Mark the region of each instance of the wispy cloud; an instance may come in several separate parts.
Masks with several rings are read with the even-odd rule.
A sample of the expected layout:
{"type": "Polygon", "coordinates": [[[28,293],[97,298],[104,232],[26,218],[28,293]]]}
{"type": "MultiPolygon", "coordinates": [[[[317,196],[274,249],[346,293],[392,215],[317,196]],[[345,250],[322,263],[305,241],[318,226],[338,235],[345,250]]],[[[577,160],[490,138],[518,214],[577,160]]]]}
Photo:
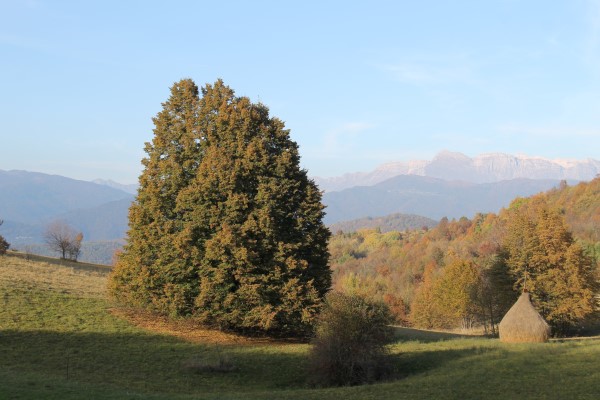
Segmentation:
{"type": "Polygon", "coordinates": [[[305,150],[312,158],[325,160],[324,159],[332,160],[347,157],[349,154],[354,154],[358,151],[356,142],[364,140],[364,135],[368,133],[371,129],[375,128],[375,125],[365,122],[346,122],[330,129],[325,132],[320,143],[316,146],[305,150]]]}
{"type": "Polygon", "coordinates": [[[384,73],[394,80],[403,83],[417,85],[443,85],[461,83],[473,83],[477,81],[477,75],[481,65],[481,60],[473,59],[473,55],[461,52],[450,52],[443,54],[429,54],[425,53],[421,54],[411,54],[398,57],[390,56],[382,56],[389,60],[370,63],[374,68],[384,73]]]}
{"type": "Polygon", "coordinates": [[[21,0],[19,3],[23,5],[24,7],[29,9],[32,10],[36,10],[41,8],[42,6],[42,2],[35,0],[21,0]]]}
{"type": "Polygon", "coordinates": [[[325,134],[323,143],[325,151],[336,151],[336,149],[347,147],[354,138],[374,127],[374,125],[363,122],[348,122],[332,129],[326,132],[325,134]]]}
{"type": "Polygon", "coordinates": [[[587,29],[587,33],[584,38],[583,49],[583,61],[592,69],[597,70],[600,66],[600,0],[587,0],[587,7],[586,17],[587,29]]]}
{"type": "Polygon", "coordinates": [[[539,126],[528,126],[512,124],[508,124],[497,127],[497,132],[507,135],[515,135],[542,138],[561,138],[565,139],[574,138],[600,138],[600,128],[585,128],[556,126],[549,127],[539,126]]]}
{"type": "Polygon", "coordinates": [[[390,64],[384,64],[379,66],[380,69],[389,74],[397,81],[404,83],[419,85],[436,85],[443,84],[464,83],[473,81],[473,74],[469,66],[465,65],[451,65],[445,66],[433,65],[429,65],[425,63],[405,62],[390,64]]]}
{"type": "Polygon", "coordinates": [[[32,50],[45,51],[49,51],[50,47],[44,40],[38,39],[34,39],[19,35],[11,34],[0,34],[0,44],[6,45],[8,46],[22,48],[32,50]]]}

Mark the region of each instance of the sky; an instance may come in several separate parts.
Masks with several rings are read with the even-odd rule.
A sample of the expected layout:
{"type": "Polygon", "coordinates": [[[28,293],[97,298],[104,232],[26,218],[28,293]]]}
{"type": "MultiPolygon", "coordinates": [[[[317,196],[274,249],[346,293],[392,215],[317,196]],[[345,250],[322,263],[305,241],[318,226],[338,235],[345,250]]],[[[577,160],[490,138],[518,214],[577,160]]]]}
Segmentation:
{"type": "Polygon", "coordinates": [[[0,169],[37,171],[86,180],[100,178],[133,184],[141,173],[144,143],[152,140],[152,117],[159,112],[173,82],[190,77],[201,87],[220,78],[238,94],[269,106],[271,115],[283,120],[300,148],[302,166],[312,176],[334,176],[356,171],[368,171],[385,162],[432,158],[441,150],[458,151],[470,156],[493,152],[566,159],[600,159],[600,1],[567,0],[561,1],[512,0],[468,1],[233,1],[89,1],[0,0],[0,169]]]}

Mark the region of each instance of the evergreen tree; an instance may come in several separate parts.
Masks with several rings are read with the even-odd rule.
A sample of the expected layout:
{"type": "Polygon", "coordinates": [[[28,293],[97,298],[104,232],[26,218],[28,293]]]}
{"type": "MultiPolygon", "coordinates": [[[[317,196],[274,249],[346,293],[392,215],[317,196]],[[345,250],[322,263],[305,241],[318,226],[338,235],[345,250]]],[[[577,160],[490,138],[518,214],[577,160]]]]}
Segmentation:
{"type": "Polygon", "coordinates": [[[147,157],[137,201],[130,211],[129,241],[117,264],[113,279],[112,291],[122,300],[172,314],[190,314],[204,322],[227,329],[256,330],[293,334],[307,333],[331,284],[327,245],[330,234],[322,222],[324,214],[320,191],[300,167],[298,148],[280,120],[270,117],[268,109],[262,104],[253,104],[248,98],[235,96],[233,91],[220,80],[203,88],[201,99],[193,82],[187,80],[174,85],[170,99],[154,121],[156,126],[153,144],[146,147],[147,157]]]}
{"type": "Polygon", "coordinates": [[[487,258],[484,262],[484,267],[482,271],[481,283],[478,289],[478,302],[480,307],[481,317],[486,332],[496,335],[498,333],[497,326],[500,322],[505,314],[516,301],[518,296],[514,289],[514,281],[506,264],[506,254],[500,253],[487,258]]]}
{"type": "Polygon", "coordinates": [[[142,160],[144,169],[139,179],[140,185],[137,197],[129,212],[129,222],[128,241],[116,264],[110,286],[111,291],[118,300],[131,305],[148,308],[173,315],[191,313],[191,306],[196,290],[193,281],[197,273],[191,268],[184,251],[174,243],[174,235],[183,229],[182,216],[176,212],[176,201],[180,191],[187,186],[195,174],[202,157],[203,142],[198,127],[198,113],[199,91],[193,80],[185,79],[173,85],[169,99],[163,104],[163,108],[153,120],[155,127],[152,143],[145,143],[146,158],[142,160]]]}

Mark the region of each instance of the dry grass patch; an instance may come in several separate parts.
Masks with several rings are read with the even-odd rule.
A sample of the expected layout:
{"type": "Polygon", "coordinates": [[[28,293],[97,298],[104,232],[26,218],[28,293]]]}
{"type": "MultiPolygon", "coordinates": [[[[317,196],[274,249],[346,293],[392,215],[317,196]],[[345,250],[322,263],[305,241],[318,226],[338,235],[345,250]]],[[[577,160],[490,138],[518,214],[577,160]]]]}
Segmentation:
{"type": "Polygon", "coordinates": [[[246,337],[234,334],[206,328],[192,320],[186,319],[180,319],[174,320],[167,317],[148,312],[143,310],[120,308],[110,308],[111,314],[124,319],[136,326],[145,330],[165,335],[173,336],[192,343],[206,344],[227,346],[232,345],[254,345],[275,344],[279,345],[285,343],[285,341],[268,338],[260,338],[246,337]]]}
{"type": "Polygon", "coordinates": [[[91,271],[77,270],[72,268],[45,263],[30,261],[14,257],[6,257],[0,257],[0,286],[31,288],[35,287],[42,290],[47,290],[75,295],[79,297],[92,298],[106,298],[106,274],[91,271]]]}

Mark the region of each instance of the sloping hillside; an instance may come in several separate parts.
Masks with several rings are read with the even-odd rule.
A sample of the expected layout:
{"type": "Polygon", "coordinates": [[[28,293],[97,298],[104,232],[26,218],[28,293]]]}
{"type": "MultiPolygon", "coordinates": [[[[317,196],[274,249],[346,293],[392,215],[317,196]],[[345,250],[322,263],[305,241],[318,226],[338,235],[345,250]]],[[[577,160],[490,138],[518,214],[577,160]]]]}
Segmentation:
{"type": "Polygon", "coordinates": [[[541,207],[558,211],[564,215],[568,228],[573,234],[575,239],[593,259],[600,277],[600,177],[588,183],[581,183],[575,186],[564,186],[527,198],[514,199],[510,207],[497,214],[477,214],[471,219],[448,220],[444,219],[434,228],[424,231],[382,233],[372,230],[365,230],[350,234],[334,235],[330,244],[335,287],[340,290],[358,291],[372,297],[388,302],[396,311],[399,320],[408,320],[416,289],[425,281],[434,279],[444,270],[445,266],[460,260],[474,264],[480,271],[493,267],[502,255],[507,225],[516,214],[537,214],[541,207]]]}

